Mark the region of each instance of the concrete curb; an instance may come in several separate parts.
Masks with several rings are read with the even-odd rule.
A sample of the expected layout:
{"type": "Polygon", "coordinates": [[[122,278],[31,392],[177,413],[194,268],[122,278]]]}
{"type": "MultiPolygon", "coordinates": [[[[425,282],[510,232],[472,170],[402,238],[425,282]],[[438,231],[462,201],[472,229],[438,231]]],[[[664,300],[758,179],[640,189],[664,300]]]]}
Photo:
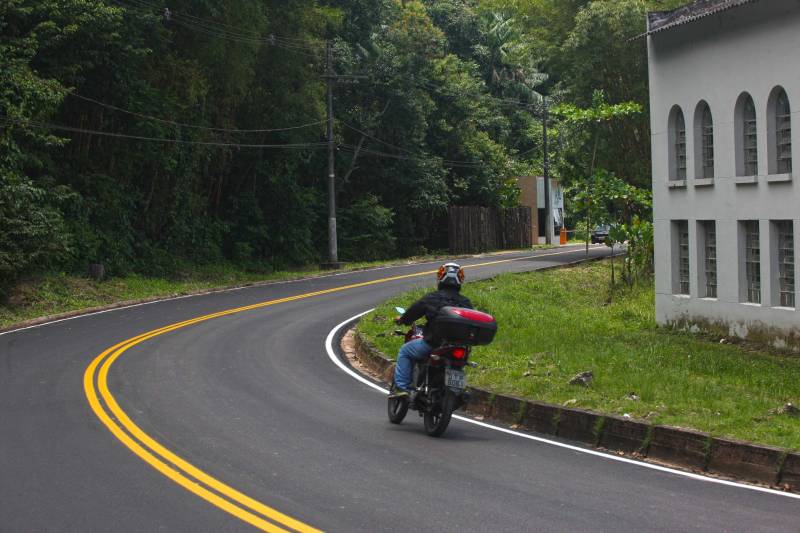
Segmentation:
{"type": "MultiPolygon", "coordinates": [[[[707,433],[681,428],[657,425],[580,409],[566,407],[497,394],[485,389],[468,387],[471,397],[465,413],[480,418],[490,418],[515,429],[549,435],[583,443],[599,449],[701,473],[769,486],[781,490],[800,493],[800,454],[777,448],[732,440],[712,437],[707,433]]],[[[354,335],[355,354],[359,361],[385,383],[390,383],[393,375],[394,362],[356,331],[354,335]]]]}
{"type": "MultiPolygon", "coordinates": [[[[123,308],[180,298],[199,296],[242,289],[252,287],[257,287],[328,277],[345,274],[398,267],[434,263],[445,258],[458,259],[500,256],[521,252],[519,249],[510,251],[490,252],[481,254],[437,257],[432,259],[395,263],[374,267],[366,267],[340,271],[333,273],[325,272],[283,280],[272,280],[260,281],[216,287],[183,293],[176,293],[111,303],[106,305],[80,309],[39,317],[0,327],[0,334],[41,325],[52,322],[123,308]]],[[[567,247],[576,245],[563,245],[567,247]]]]}

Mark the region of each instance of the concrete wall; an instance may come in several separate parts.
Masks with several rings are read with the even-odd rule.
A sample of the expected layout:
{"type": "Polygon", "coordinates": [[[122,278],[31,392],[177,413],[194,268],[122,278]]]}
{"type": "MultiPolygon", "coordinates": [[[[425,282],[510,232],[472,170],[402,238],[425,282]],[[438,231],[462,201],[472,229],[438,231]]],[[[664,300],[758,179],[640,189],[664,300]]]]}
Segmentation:
{"type": "MultiPolygon", "coordinates": [[[[530,207],[532,214],[531,243],[536,244],[543,244],[547,241],[544,236],[539,236],[545,234],[544,228],[540,227],[539,220],[539,212],[544,209],[544,178],[540,176],[536,177],[532,176],[522,176],[517,178],[518,185],[520,188],[520,205],[530,207]]],[[[554,209],[560,209],[563,214],[564,207],[563,196],[563,192],[557,180],[551,179],[551,192],[553,205],[554,209]]],[[[559,234],[555,227],[560,223],[554,218],[554,225],[553,242],[558,244],[559,234]]]]}
{"type": "Polygon", "coordinates": [[[539,231],[537,211],[538,199],[538,192],[537,183],[539,178],[532,176],[523,176],[517,178],[518,184],[520,188],[520,205],[530,207],[531,209],[531,243],[536,244],[539,238],[539,231]]]}
{"type": "MultiPolygon", "coordinates": [[[[795,175],[770,175],[768,165],[768,101],[775,86],[784,87],[792,107],[792,149],[794,169],[800,168],[800,1],[796,0],[772,0],[739,7],[648,37],[652,141],[656,264],[656,312],[659,323],[693,323],[725,329],[732,335],[766,337],[778,343],[795,344],[800,331],[800,315],[796,309],[778,308],[776,263],[771,220],[794,220],[794,250],[800,249],[800,186],[795,175]],[[758,142],[758,176],[737,176],[735,130],[735,110],[737,101],[744,90],[752,96],[756,107],[758,142]],[[762,304],[741,303],[744,278],[740,224],[742,220],[760,220],[762,304]],[[714,124],[715,177],[712,181],[699,179],[696,157],[695,111],[702,100],[709,104],[714,124]],[[675,105],[682,109],[686,125],[687,179],[681,182],[670,180],[670,143],[668,119],[675,105]],[[716,299],[703,298],[702,242],[698,221],[716,221],[718,292],[716,299]],[[672,220],[689,221],[690,295],[676,295],[677,249],[674,243],[672,220]]],[[[795,264],[795,280],[800,282],[800,268],[795,264]]]]}

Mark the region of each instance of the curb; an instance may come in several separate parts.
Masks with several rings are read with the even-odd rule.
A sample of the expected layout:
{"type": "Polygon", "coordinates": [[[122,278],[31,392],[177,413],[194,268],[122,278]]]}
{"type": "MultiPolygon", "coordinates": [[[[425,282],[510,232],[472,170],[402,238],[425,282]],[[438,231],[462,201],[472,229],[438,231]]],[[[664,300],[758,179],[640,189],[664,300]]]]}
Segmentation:
{"type": "MultiPolygon", "coordinates": [[[[471,416],[492,419],[515,429],[560,437],[613,453],[711,475],[768,486],[780,490],[800,493],[800,454],[777,448],[728,439],[711,437],[708,433],[676,427],[658,425],[580,409],[566,407],[494,393],[488,390],[469,386],[470,401],[465,410],[471,416]]],[[[354,334],[355,354],[359,361],[385,383],[390,383],[395,363],[356,330],[354,334]]]]}
{"type": "MultiPolygon", "coordinates": [[[[400,262],[374,267],[366,267],[340,271],[333,273],[325,272],[283,280],[269,280],[222,286],[183,293],[166,294],[139,299],[116,302],[105,305],[86,308],[47,315],[0,327],[0,334],[33,327],[49,323],[112,310],[181,298],[207,295],[216,293],[263,286],[328,277],[345,274],[396,267],[434,263],[446,257],[454,259],[460,259],[486,257],[516,253],[521,250],[513,250],[511,251],[489,252],[480,254],[436,257],[436,258],[417,261],[400,262]]],[[[547,267],[544,271],[553,267],[547,267]]]]}

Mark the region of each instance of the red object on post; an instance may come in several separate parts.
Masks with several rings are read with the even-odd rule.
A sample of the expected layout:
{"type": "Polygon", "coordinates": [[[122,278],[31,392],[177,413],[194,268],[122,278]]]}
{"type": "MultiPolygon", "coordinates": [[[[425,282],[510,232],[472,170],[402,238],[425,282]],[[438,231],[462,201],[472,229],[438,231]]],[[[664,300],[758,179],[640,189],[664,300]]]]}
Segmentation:
{"type": "Polygon", "coordinates": [[[560,232],[560,244],[563,245],[567,244],[567,231],[566,229],[563,225],[560,232]]]}

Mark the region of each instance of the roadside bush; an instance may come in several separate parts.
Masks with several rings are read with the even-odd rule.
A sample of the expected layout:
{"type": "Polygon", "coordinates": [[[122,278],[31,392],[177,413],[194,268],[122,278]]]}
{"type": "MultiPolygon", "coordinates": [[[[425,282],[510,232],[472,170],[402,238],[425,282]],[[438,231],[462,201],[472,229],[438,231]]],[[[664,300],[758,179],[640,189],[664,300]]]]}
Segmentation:
{"type": "Polygon", "coordinates": [[[585,241],[589,238],[589,234],[587,229],[586,220],[580,220],[576,222],[574,232],[572,238],[575,240],[585,241]]]}
{"type": "Polygon", "coordinates": [[[394,215],[392,210],[382,206],[376,196],[368,194],[341,212],[340,253],[340,258],[349,261],[370,261],[390,258],[396,254],[396,239],[393,233],[394,215]]]}
{"type": "Polygon", "coordinates": [[[29,269],[40,270],[62,260],[70,251],[70,240],[61,215],[56,204],[68,196],[68,192],[60,187],[53,188],[49,191],[39,187],[26,177],[0,169],[0,297],[4,294],[14,280],[29,269]]]}
{"type": "Polygon", "coordinates": [[[631,223],[624,226],[624,231],[628,246],[623,271],[623,277],[630,285],[642,279],[650,279],[653,273],[654,265],[654,234],[653,223],[647,220],[643,220],[638,217],[634,217],[631,223]]]}

